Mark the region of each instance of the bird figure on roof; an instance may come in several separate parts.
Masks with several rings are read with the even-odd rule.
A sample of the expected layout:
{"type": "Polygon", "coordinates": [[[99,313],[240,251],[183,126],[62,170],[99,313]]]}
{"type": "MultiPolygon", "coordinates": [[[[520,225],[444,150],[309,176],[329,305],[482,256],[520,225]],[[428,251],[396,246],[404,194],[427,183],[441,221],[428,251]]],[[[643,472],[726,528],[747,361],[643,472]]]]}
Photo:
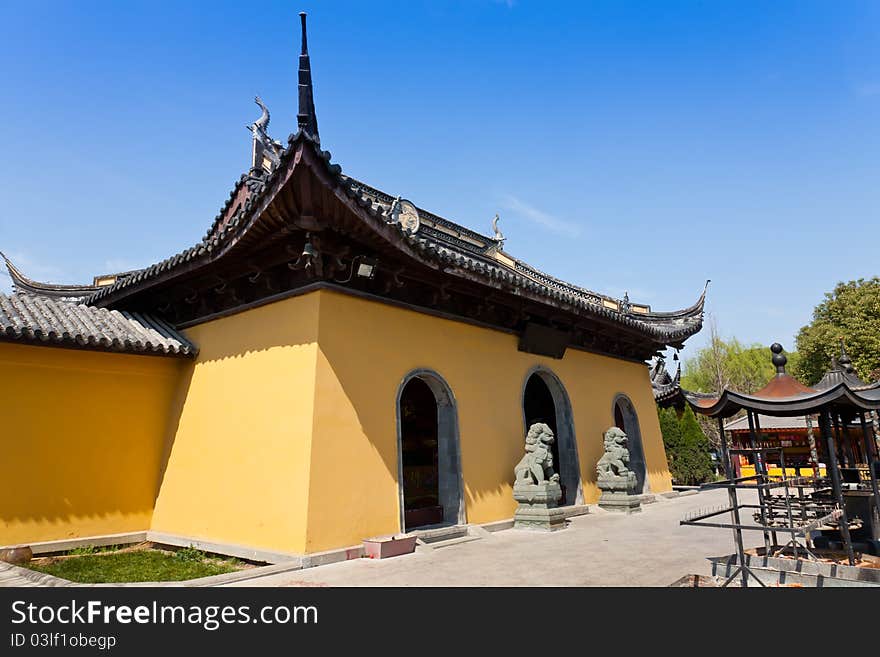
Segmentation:
{"type": "Polygon", "coordinates": [[[505,238],[503,234],[498,227],[499,222],[500,218],[498,213],[496,213],[492,221],[492,227],[494,235],[493,239],[499,244],[499,248],[503,248],[505,238]]]}

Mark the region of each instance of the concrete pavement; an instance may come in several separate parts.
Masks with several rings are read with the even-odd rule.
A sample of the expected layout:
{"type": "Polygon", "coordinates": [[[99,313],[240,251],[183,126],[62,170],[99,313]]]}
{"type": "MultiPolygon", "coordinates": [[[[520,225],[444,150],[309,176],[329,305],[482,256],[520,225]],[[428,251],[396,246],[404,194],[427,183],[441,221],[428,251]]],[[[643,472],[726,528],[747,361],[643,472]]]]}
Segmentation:
{"type": "MultiPolygon", "coordinates": [[[[483,539],[431,550],[419,550],[414,554],[382,560],[358,559],[297,571],[276,574],[229,585],[239,586],[665,586],[687,574],[710,574],[707,557],[725,555],[735,552],[731,530],[679,526],[679,522],[688,512],[727,505],[727,491],[715,490],[672,499],[659,498],[656,503],[644,505],[641,513],[628,516],[604,511],[593,506],[590,514],[571,519],[568,529],[551,533],[508,530],[497,532],[483,539]]],[[[745,547],[757,546],[762,540],[759,532],[745,532],[745,547]]]]}

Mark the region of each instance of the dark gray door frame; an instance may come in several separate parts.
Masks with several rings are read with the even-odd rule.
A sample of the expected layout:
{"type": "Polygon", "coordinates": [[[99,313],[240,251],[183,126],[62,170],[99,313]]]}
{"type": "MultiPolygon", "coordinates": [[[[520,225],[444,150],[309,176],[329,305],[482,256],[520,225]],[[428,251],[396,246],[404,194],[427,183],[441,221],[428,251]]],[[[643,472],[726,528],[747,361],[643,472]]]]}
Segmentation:
{"type": "Polygon", "coordinates": [[[439,499],[444,511],[444,523],[453,524],[466,524],[463,477],[461,467],[461,450],[456,401],[451,389],[442,376],[434,370],[419,367],[403,377],[396,394],[396,410],[398,470],[399,518],[400,531],[406,531],[405,520],[402,437],[402,428],[400,408],[401,397],[406,386],[411,380],[418,378],[428,386],[434,395],[437,406],[439,499]]]}

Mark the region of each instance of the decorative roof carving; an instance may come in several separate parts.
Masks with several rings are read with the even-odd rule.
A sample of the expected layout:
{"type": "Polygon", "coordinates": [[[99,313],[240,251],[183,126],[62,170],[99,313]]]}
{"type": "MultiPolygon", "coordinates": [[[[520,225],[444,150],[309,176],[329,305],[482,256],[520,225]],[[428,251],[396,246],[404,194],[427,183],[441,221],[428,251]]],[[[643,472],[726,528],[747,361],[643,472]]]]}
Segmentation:
{"type": "Polygon", "coordinates": [[[387,214],[389,223],[395,224],[399,225],[402,230],[411,235],[417,234],[421,226],[419,211],[414,204],[407,200],[403,199],[399,196],[394,199],[387,214]]]}
{"type": "Polygon", "coordinates": [[[500,217],[498,213],[496,213],[492,221],[493,238],[497,244],[497,249],[503,249],[505,237],[499,228],[500,217]]]}
{"type": "Polygon", "coordinates": [[[271,171],[280,164],[279,153],[282,148],[282,144],[272,139],[268,133],[268,127],[270,120],[270,112],[259,96],[255,96],[255,102],[262,110],[261,116],[252,124],[246,127],[253,133],[253,148],[252,169],[259,169],[263,168],[271,171]]]}

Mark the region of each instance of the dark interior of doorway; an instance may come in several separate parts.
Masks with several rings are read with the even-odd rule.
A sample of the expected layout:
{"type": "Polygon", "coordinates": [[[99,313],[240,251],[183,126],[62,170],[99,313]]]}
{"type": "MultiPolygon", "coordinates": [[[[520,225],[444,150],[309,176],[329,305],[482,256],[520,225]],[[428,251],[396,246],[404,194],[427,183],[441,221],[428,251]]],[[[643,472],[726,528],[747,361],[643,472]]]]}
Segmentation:
{"type": "MultiPolygon", "coordinates": [[[[560,472],[560,467],[557,422],[557,412],[551,391],[539,375],[533,374],[527,382],[524,394],[524,410],[526,421],[526,430],[537,422],[545,423],[550,427],[557,439],[551,444],[551,451],[553,458],[554,472],[560,472]]],[[[560,481],[563,493],[562,500],[568,500],[564,484],[560,481]]]]}
{"type": "Polygon", "coordinates": [[[624,411],[624,404],[629,404],[622,399],[618,399],[614,405],[614,418],[615,426],[625,432],[628,437],[628,445],[630,456],[629,468],[635,473],[637,478],[636,489],[638,493],[644,492],[647,472],[638,419],[630,404],[624,411]]]}
{"type": "Polygon", "coordinates": [[[438,440],[438,411],[437,402],[433,392],[425,382],[418,378],[413,378],[406,385],[401,395],[400,406],[404,514],[405,531],[419,527],[441,523],[444,517],[444,510],[440,503],[439,493],[438,440]]]}
{"type": "Polygon", "coordinates": [[[614,405],[614,422],[616,427],[626,432],[626,427],[621,404],[619,402],[614,405]]]}

